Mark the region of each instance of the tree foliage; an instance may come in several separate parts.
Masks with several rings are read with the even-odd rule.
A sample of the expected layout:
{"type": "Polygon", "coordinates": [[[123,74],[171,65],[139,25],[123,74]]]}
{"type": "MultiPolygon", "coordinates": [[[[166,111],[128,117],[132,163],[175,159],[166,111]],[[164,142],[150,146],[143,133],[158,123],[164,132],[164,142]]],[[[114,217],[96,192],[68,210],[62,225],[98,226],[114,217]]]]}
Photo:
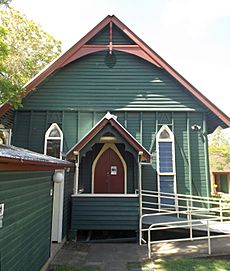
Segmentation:
{"type": "MultiPolygon", "coordinates": [[[[0,103],[9,101],[16,107],[20,104],[21,96],[23,89],[23,85],[27,82],[57,56],[61,53],[61,42],[56,40],[49,34],[42,29],[41,26],[26,18],[26,16],[12,8],[0,8],[0,21],[1,25],[0,30],[0,51],[1,49],[0,58],[0,103]]],[[[9,2],[8,0],[3,2],[9,2]]]]}
{"type": "Polygon", "coordinates": [[[4,5],[8,6],[11,2],[11,0],[0,0],[0,5],[4,5]]]}
{"type": "Polygon", "coordinates": [[[223,132],[223,129],[219,126],[214,133],[211,142],[210,147],[209,145],[210,163],[211,167],[216,170],[222,170],[220,171],[226,170],[230,170],[230,145],[229,140],[223,132]]]}

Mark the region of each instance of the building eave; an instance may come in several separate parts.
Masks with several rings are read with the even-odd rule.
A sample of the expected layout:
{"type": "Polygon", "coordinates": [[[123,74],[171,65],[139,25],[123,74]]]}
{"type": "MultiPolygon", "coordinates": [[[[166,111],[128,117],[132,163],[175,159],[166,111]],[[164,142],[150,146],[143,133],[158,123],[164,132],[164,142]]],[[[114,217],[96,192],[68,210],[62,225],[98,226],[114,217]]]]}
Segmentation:
{"type": "MultiPolygon", "coordinates": [[[[219,119],[228,127],[230,127],[230,118],[215,105],[199,91],[182,76],[174,69],[162,58],[144,42],[116,17],[117,16],[111,15],[113,16],[108,16],[104,19],[79,41],[68,50],[56,59],[49,65],[43,70],[33,78],[24,86],[25,90],[22,97],[25,97],[29,92],[33,90],[51,74],[56,70],[79,58],[86,54],[109,49],[104,44],[104,48],[95,48],[98,46],[94,46],[94,48],[87,48],[86,43],[109,23],[113,23],[123,31],[128,37],[134,41],[138,48],[134,49],[130,47],[125,49],[125,46],[118,48],[118,46],[114,45],[115,50],[120,50],[125,52],[132,53],[144,58],[151,63],[165,70],[182,85],[188,90],[188,93],[192,94],[197,100],[207,108],[219,119]],[[138,49],[141,52],[133,52],[138,49]]],[[[7,103],[0,107],[0,116],[4,114],[8,110],[11,108],[11,104],[7,103]]]]}

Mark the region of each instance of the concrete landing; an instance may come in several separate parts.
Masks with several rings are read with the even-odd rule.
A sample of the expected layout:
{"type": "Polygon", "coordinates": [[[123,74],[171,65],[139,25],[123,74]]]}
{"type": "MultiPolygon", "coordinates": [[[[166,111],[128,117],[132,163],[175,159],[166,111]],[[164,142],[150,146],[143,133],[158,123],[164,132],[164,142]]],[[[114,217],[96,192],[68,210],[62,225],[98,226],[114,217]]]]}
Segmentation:
{"type": "MultiPolygon", "coordinates": [[[[147,254],[147,249],[146,245],[140,246],[137,244],[123,244],[125,243],[117,244],[86,244],[66,243],[55,257],[51,264],[51,270],[55,270],[54,267],[58,265],[68,265],[78,267],[91,267],[99,271],[127,271],[127,263],[134,262],[143,262],[148,261],[147,254]]],[[[207,244],[207,240],[199,240],[201,241],[178,242],[166,243],[162,243],[152,246],[152,259],[167,258],[177,258],[186,257],[190,258],[201,257],[208,257],[207,244]]],[[[226,257],[230,257],[230,236],[225,238],[211,240],[212,252],[211,257],[215,256],[226,257]]]]}

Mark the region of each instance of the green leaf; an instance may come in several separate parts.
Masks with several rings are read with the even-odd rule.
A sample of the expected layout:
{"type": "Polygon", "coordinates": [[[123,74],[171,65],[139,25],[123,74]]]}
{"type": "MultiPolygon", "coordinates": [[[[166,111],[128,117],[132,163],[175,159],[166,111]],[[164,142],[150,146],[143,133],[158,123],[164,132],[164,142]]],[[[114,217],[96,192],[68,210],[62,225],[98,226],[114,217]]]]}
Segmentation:
{"type": "MultiPolygon", "coordinates": [[[[8,7],[9,8],[0,8],[0,85],[0,104],[9,101],[14,107],[18,107],[21,101],[21,97],[23,92],[23,86],[42,69],[56,57],[61,53],[61,42],[55,39],[41,28],[41,26],[30,20],[24,15],[12,8],[8,7]]],[[[4,1],[5,3],[9,3],[11,1],[4,1]]],[[[1,0],[0,4],[4,2],[1,0]]]]}

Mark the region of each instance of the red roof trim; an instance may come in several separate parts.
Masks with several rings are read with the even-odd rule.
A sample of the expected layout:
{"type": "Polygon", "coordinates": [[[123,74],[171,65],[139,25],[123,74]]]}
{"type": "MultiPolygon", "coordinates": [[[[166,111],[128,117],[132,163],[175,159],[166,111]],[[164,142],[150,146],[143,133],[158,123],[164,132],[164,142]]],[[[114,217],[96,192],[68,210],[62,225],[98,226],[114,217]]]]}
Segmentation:
{"type": "Polygon", "coordinates": [[[182,76],[175,70],[164,60],[153,50],[144,42],[138,37],[125,25],[117,18],[114,15],[114,19],[113,22],[120,28],[137,44],[151,57],[164,69],[170,74],[186,88],[199,100],[206,106],[214,113],[224,122],[229,126],[230,126],[230,118],[224,113],[207,98],[192,85],[182,76]]]}
{"type": "MultiPolygon", "coordinates": [[[[62,67],[86,55],[97,52],[109,50],[109,45],[84,45],[74,54],[63,63],[61,67],[62,67]]],[[[129,53],[135,55],[148,61],[160,68],[161,68],[157,62],[155,61],[147,54],[137,45],[113,45],[113,50],[116,51],[120,51],[129,53]]]]}
{"type": "MultiPolygon", "coordinates": [[[[33,79],[25,86],[26,90],[24,96],[38,85],[48,76],[54,71],[70,62],[79,57],[85,55],[81,48],[83,46],[96,34],[101,30],[108,24],[112,22],[118,27],[130,38],[137,44],[142,51],[141,53],[135,54],[164,69],[170,74],[188,90],[192,94],[202,103],[214,113],[219,118],[228,126],[230,126],[230,118],[225,114],[207,98],[201,93],[184,78],[176,71],[154,51],[146,44],[136,35],[124,24],[117,18],[113,15],[114,16],[108,16],[103,20],[87,34],[78,42],[43,71],[39,74],[33,79]]],[[[0,115],[4,114],[10,108],[8,104],[4,104],[0,109],[0,115]]],[[[128,52],[131,53],[131,51],[128,52]]]]}
{"type": "Polygon", "coordinates": [[[33,165],[27,164],[23,165],[15,163],[1,163],[0,161],[0,166],[1,170],[8,171],[41,171],[54,171],[56,169],[63,169],[63,167],[53,167],[37,165],[33,165]]]}
{"type": "Polygon", "coordinates": [[[95,125],[89,133],[72,148],[71,149],[67,154],[66,158],[68,159],[66,160],[74,160],[75,158],[74,152],[80,152],[81,149],[89,142],[94,138],[96,134],[104,128],[107,123],[111,124],[111,126],[121,134],[121,135],[135,150],[143,152],[143,157],[148,161],[150,161],[151,155],[131,134],[117,121],[113,118],[108,119],[105,117],[95,125]]]}

